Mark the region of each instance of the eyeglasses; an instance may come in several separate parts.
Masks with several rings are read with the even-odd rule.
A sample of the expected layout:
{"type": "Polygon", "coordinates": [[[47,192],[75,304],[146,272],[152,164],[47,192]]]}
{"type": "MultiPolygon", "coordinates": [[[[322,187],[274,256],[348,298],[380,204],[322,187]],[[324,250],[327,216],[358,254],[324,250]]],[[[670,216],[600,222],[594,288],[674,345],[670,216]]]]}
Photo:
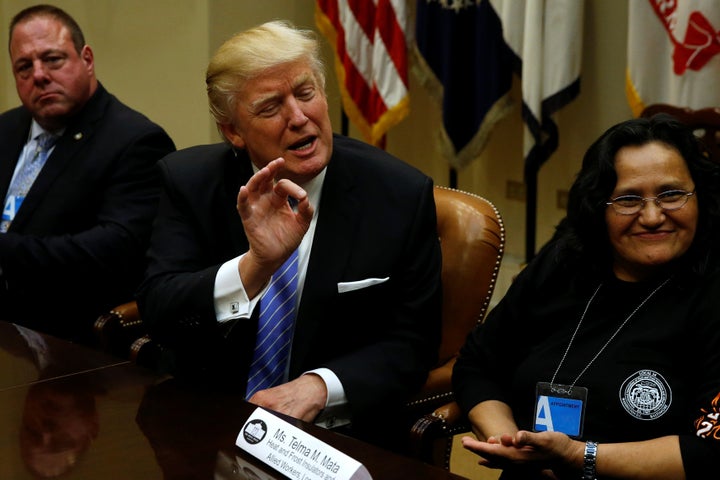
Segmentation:
{"type": "Polygon", "coordinates": [[[670,190],[659,194],[655,197],[643,197],[635,195],[625,195],[619,196],[605,203],[612,206],[616,212],[623,215],[633,215],[638,213],[644,208],[646,201],[653,201],[657,206],[665,211],[673,211],[682,208],[688,201],[691,196],[695,194],[695,191],[689,192],[682,190],[670,190]]]}

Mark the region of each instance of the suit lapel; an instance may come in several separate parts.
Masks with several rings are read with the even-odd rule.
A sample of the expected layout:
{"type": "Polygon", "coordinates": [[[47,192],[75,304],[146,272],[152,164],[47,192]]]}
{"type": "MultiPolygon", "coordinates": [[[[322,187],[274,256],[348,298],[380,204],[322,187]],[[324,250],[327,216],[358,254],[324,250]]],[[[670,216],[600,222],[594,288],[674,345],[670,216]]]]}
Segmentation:
{"type": "Polygon", "coordinates": [[[100,84],[96,92],[79,115],[67,128],[56,144],[45,165],[40,172],[27,195],[9,230],[21,229],[32,216],[33,211],[43,200],[53,183],[66,169],[70,162],[93,161],[83,157],[83,150],[93,136],[97,122],[101,120],[111,98],[100,84]]]}
{"type": "Polygon", "coordinates": [[[248,250],[249,244],[243,228],[242,222],[236,208],[237,202],[237,196],[239,192],[240,186],[245,185],[253,173],[250,159],[244,151],[238,151],[236,156],[232,149],[228,148],[228,152],[225,156],[225,168],[224,189],[221,200],[221,204],[226,206],[223,210],[224,221],[230,230],[229,238],[232,242],[232,247],[234,252],[244,252],[248,250]]]}
{"type": "Polygon", "coordinates": [[[313,345],[313,339],[317,330],[321,325],[319,319],[326,318],[327,299],[337,294],[337,284],[343,277],[353,245],[358,222],[356,220],[362,211],[362,203],[347,165],[342,157],[333,154],[326,175],[323,186],[318,220],[306,274],[301,301],[298,312],[291,362],[291,375],[300,373],[298,367],[310,350],[318,345],[313,345]]]}
{"type": "Polygon", "coordinates": [[[17,163],[25,143],[26,143],[31,122],[31,117],[28,111],[23,108],[17,110],[17,118],[11,120],[12,124],[10,128],[0,134],[0,201],[4,205],[4,201],[17,163]]]}

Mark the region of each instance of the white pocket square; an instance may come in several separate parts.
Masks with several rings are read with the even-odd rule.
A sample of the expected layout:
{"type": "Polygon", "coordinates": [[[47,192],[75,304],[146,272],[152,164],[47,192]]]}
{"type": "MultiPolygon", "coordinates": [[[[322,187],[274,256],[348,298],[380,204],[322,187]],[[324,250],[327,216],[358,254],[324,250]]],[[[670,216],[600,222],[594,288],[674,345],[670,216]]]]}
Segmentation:
{"type": "Polygon", "coordinates": [[[383,283],[389,280],[390,277],[383,278],[370,278],[362,280],[349,282],[341,282],[337,284],[338,293],[344,293],[365,288],[383,283]]]}

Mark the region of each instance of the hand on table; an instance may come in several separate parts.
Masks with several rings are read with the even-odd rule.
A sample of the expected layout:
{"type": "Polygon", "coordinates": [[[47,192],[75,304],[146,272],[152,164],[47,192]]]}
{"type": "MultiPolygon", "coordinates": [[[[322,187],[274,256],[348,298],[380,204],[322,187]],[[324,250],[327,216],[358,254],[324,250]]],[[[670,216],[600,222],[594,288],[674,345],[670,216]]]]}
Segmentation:
{"type": "Polygon", "coordinates": [[[257,391],[248,402],[312,423],[318,415],[325,407],[327,396],[327,389],[323,380],[317,374],[305,374],[287,383],[269,389],[257,391]]]}

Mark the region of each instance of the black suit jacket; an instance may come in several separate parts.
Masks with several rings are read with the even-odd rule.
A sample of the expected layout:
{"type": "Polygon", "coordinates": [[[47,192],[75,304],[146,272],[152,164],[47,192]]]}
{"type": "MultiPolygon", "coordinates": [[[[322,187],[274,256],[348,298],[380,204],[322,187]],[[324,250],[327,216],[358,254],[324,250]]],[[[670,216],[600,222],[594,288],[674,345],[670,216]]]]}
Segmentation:
{"type": "MultiPolygon", "coordinates": [[[[98,315],[123,302],[130,300],[142,277],[144,259],[159,194],[159,180],[154,166],[158,159],[176,148],[164,130],[139,113],[127,107],[100,86],[83,109],[69,124],[33,185],[7,233],[0,235],[0,318],[83,343],[92,343],[92,324],[98,315]]],[[[20,153],[27,139],[31,123],[31,113],[22,106],[0,114],[0,199],[3,203],[20,153]]]]}
{"type": "MultiPolygon", "coordinates": [[[[296,324],[291,357],[291,379],[317,366],[330,368],[342,381],[354,418],[381,413],[381,406],[398,405],[424,382],[428,369],[435,364],[440,334],[441,264],[432,179],[383,151],[353,139],[336,135],[319,206],[319,215],[296,324]],[[338,283],[374,278],[391,278],[385,283],[339,295],[338,283]]],[[[156,339],[178,351],[178,369],[196,369],[204,379],[213,377],[244,391],[248,364],[254,344],[258,309],[253,314],[254,321],[240,320],[231,332],[237,343],[226,340],[216,321],[213,300],[214,277],[222,263],[247,251],[248,244],[236,207],[237,192],[252,174],[251,163],[243,151],[236,157],[226,144],[193,147],[169,155],[159,163],[165,185],[151,242],[149,268],[138,298],[142,316],[156,339]]]]}

